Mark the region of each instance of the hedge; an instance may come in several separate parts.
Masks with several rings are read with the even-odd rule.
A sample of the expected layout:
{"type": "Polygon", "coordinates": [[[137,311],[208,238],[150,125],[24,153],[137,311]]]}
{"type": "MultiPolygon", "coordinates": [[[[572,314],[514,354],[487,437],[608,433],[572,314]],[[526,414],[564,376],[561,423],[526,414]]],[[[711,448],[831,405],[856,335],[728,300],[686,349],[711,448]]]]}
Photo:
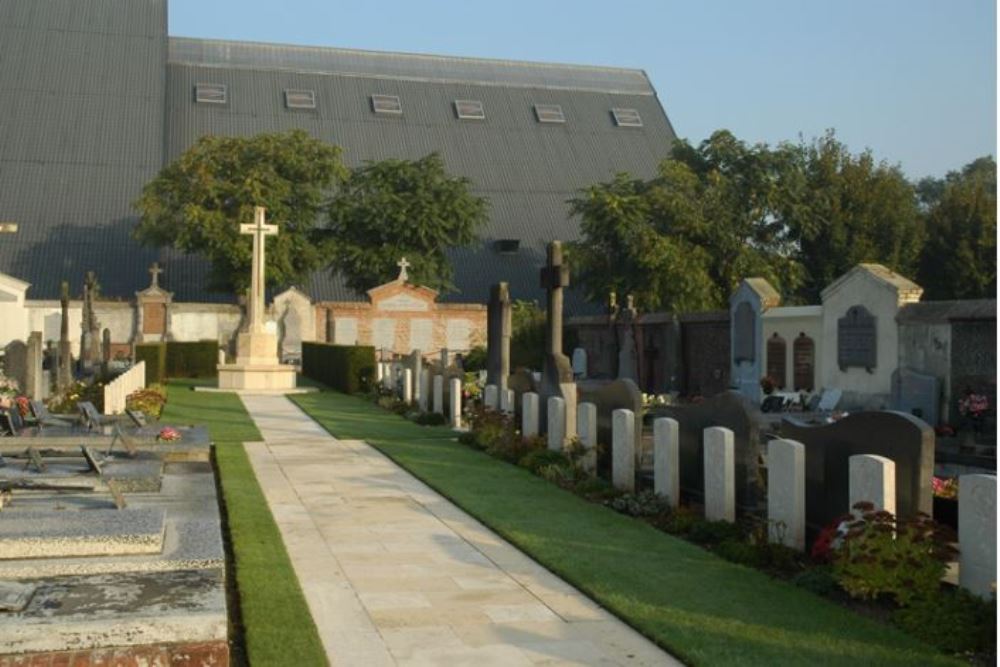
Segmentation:
{"type": "Polygon", "coordinates": [[[147,386],[162,383],[166,376],[166,343],[139,343],[135,345],[135,362],[146,361],[145,374],[145,382],[147,386]]]}
{"type": "Polygon", "coordinates": [[[373,384],[375,369],[375,348],[371,346],[344,346],[322,343],[302,342],[302,373],[308,377],[347,394],[352,394],[367,390],[373,384]]]}
{"type": "Polygon", "coordinates": [[[172,378],[187,378],[212,377],[217,375],[218,354],[219,346],[218,342],[213,339],[193,342],[166,342],[166,376],[172,378]]]}

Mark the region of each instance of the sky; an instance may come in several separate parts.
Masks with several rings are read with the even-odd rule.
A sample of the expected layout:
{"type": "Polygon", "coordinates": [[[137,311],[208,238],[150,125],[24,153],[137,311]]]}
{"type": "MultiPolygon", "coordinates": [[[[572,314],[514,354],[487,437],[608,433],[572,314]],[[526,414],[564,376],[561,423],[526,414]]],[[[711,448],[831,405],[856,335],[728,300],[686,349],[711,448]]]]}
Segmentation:
{"type": "Polygon", "coordinates": [[[419,53],[628,67],[645,69],[678,135],[696,144],[723,128],[749,143],[809,140],[832,128],[854,154],[869,148],[877,159],[900,165],[907,177],[941,176],[985,154],[997,155],[997,36],[996,3],[989,0],[606,0],[505,0],[501,1],[381,0],[377,2],[330,0],[169,0],[170,35],[419,53]]]}

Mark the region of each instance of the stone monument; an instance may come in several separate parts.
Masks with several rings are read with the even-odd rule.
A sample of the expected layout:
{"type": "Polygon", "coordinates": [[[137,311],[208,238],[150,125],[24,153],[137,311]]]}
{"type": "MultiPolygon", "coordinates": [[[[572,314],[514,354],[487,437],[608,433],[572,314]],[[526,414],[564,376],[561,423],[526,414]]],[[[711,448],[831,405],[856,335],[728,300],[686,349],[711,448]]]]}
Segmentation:
{"type": "Polygon", "coordinates": [[[236,360],[234,364],[220,364],[218,368],[220,390],[282,391],[296,389],[296,372],[293,366],[279,364],[277,352],[277,336],[265,330],[265,237],[278,234],[278,226],[265,224],[265,208],[256,206],[253,224],[240,224],[240,234],[253,235],[253,252],[251,284],[247,301],[247,320],[246,329],[238,334],[236,360]]]}
{"type": "Polygon", "coordinates": [[[616,313],[619,343],[617,379],[621,380],[628,379],[638,383],[638,364],[636,342],[636,329],[637,311],[634,305],[633,297],[630,293],[627,297],[626,307],[616,313]]]}
{"type": "MultiPolygon", "coordinates": [[[[547,406],[548,398],[555,396],[565,400],[565,427],[563,435],[566,443],[576,437],[576,424],[577,390],[570,361],[562,350],[563,298],[563,288],[569,286],[569,268],[563,264],[561,241],[553,241],[548,245],[547,264],[540,272],[541,286],[547,290],[547,308],[546,349],[540,391],[541,404],[547,406]]],[[[547,417],[544,425],[547,433],[547,417]]]]}
{"type": "Polygon", "coordinates": [[[173,293],[167,291],[159,285],[159,275],[165,271],[155,261],[148,270],[151,277],[150,285],[145,289],[136,293],[136,315],[137,325],[135,335],[135,342],[161,342],[169,340],[169,334],[171,322],[171,312],[173,293]]]}
{"type": "Polygon", "coordinates": [[[488,359],[487,366],[487,384],[497,386],[501,394],[507,388],[510,371],[510,343],[512,331],[512,320],[511,303],[508,283],[500,282],[491,287],[490,298],[487,314],[488,319],[487,328],[488,341],[487,346],[488,359]]]}
{"type": "Polygon", "coordinates": [[[96,317],[94,309],[94,301],[98,298],[100,286],[93,271],[88,271],[85,276],[83,296],[83,305],[81,325],[81,350],[80,357],[81,369],[85,372],[91,372],[101,359],[101,331],[100,324],[96,317]]]}
{"type": "Polygon", "coordinates": [[[64,280],[61,284],[61,313],[60,336],[58,355],[57,387],[60,392],[68,388],[73,382],[71,343],[69,337],[69,284],[64,280]]]}

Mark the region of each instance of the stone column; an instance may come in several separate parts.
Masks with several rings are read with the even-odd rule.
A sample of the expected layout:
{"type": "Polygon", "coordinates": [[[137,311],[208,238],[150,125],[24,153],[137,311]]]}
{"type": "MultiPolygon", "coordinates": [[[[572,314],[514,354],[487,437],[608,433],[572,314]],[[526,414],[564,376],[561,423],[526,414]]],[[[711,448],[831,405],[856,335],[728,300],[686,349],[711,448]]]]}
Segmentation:
{"type": "Polygon", "coordinates": [[[413,400],[413,374],[411,369],[407,368],[403,370],[402,393],[402,400],[407,404],[412,404],[413,400]]]}
{"type": "Polygon", "coordinates": [[[423,393],[421,380],[422,378],[423,362],[420,350],[412,350],[410,357],[410,367],[412,371],[412,377],[414,382],[413,395],[414,400],[419,401],[423,393]]]}
{"type": "Polygon", "coordinates": [[[58,353],[59,359],[57,385],[60,392],[69,387],[73,380],[71,344],[69,338],[69,317],[68,313],[69,301],[69,282],[63,281],[61,285],[61,314],[60,337],[58,353]]]}
{"type": "Polygon", "coordinates": [[[510,373],[510,342],[512,330],[511,303],[508,284],[504,281],[491,286],[490,297],[487,313],[487,351],[488,355],[487,370],[487,382],[497,386],[501,391],[507,388],[507,384],[510,373]]]}
{"type": "Polygon", "coordinates": [[[34,331],[29,334],[27,345],[26,384],[24,391],[32,400],[43,400],[45,392],[44,387],[43,362],[44,352],[42,338],[42,332],[34,331]]]}
{"type": "Polygon", "coordinates": [[[565,402],[561,397],[553,396],[548,398],[547,403],[548,426],[547,437],[548,449],[554,451],[562,451],[565,443],[566,423],[566,407],[565,402]]]}
{"type": "Polygon", "coordinates": [[[597,406],[593,403],[585,402],[578,405],[577,420],[577,430],[584,452],[580,463],[584,471],[590,474],[594,474],[596,470],[597,422],[597,406]]]}
{"type": "Polygon", "coordinates": [[[449,399],[450,405],[449,414],[452,428],[457,429],[462,427],[462,381],[458,378],[451,378],[450,383],[449,399]]]}
{"type": "Polygon", "coordinates": [[[805,550],[805,448],[803,444],[792,440],[774,439],[768,445],[768,487],[767,498],[769,533],[770,540],[800,551],[805,550]]]}
{"type": "Polygon", "coordinates": [[[631,410],[623,409],[615,409],[612,414],[613,437],[612,442],[612,483],[616,488],[630,492],[635,491],[635,415],[631,410]]]}
{"type": "Polygon", "coordinates": [[[532,392],[525,392],[522,397],[522,433],[523,437],[528,438],[537,436],[539,432],[539,394],[532,392]]]}
{"type": "Polygon", "coordinates": [[[433,412],[444,415],[443,394],[444,377],[440,375],[433,375],[433,412]]]}
{"type": "Polygon", "coordinates": [[[570,362],[562,350],[563,344],[562,332],[563,324],[563,289],[570,284],[568,267],[563,262],[561,242],[553,241],[548,245],[546,266],[541,270],[540,278],[541,286],[547,290],[547,308],[546,347],[540,393],[543,399],[553,396],[560,396],[565,402],[565,414],[566,422],[565,437],[568,441],[575,436],[577,394],[570,362]]]}
{"type": "Polygon", "coordinates": [[[989,600],[995,592],[997,555],[996,498],[996,475],[972,474],[959,477],[959,584],[974,594],[989,600]]]}
{"type": "Polygon", "coordinates": [[[870,502],[874,504],[876,510],[884,510],[896,515],[896,502],[895,463],[886,457],[874,455],[855,455],[848,458],[849,467],[849,506],[848,511],[854,511],[854,506],[860,502],[870,502]]]}
{"type": "Polygon", "coordinates": [[[497,410],[499,406],[499,396],[498,387],[493,384],[487,384],[484,389],[483,396],[483,404],[486,409],[497,410]]]}
{"type": "Polygon", "coordinates": [[[679,470],[679,423],[674,419],[665,417],[654,420],[654,492],[666,498],[670,507],[675,508],[679,506],[680,493],[679,470]]]}
{"type": "Polygon", "coordinates": [[[705,429],[703,434],[704,446],[704,496],[705,518],[710,521],[735,521],[735,480],[734,435],[731,430],[721,427],[710,427],[705,429]]]}

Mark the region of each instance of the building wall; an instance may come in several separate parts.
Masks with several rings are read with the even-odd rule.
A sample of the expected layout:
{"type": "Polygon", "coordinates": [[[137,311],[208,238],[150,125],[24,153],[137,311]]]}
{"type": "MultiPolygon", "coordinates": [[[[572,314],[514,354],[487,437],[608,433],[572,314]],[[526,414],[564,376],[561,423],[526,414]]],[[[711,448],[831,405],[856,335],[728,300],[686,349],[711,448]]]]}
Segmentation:
{"type": "Polygon", "coordinates": [[[324,331],[321,340],[344,345],[370,345],[390,353],[407,354],[418,348],[425,354],[431,354],[447,347],[451,353],[465,353],[477,346],[486,346],[486,307],[478,304],[438,304],[436,309],[429,311],[381,311],[370,304],[333,302],[317,304],[317,322],[330,322],[333,331],[324,331]]]}
{"type": "Polygon", "coordinates": [[[183,341],[216,340],[222,345],[227,345],[235,336],[242,319],[242,312],[239,306],[224,304],[173,303],[171,307],[169,336],[170,340],[183,341]]]}
{"type": "Polygon", "coordinates": [[[785,356],[785,376],[782,380],[786,390],[794,389],[794,341],[803,333],[814,341],[814,390],[820,387],[820,368],[823,351],[823,308],[819,306],[804,306],[800,307],[780,307],[767,310],[763,315],[763,343],[764,369],[768,369],[770,360],[767,353],[767,342],[776,334],[786,342],[785,356]]]}

